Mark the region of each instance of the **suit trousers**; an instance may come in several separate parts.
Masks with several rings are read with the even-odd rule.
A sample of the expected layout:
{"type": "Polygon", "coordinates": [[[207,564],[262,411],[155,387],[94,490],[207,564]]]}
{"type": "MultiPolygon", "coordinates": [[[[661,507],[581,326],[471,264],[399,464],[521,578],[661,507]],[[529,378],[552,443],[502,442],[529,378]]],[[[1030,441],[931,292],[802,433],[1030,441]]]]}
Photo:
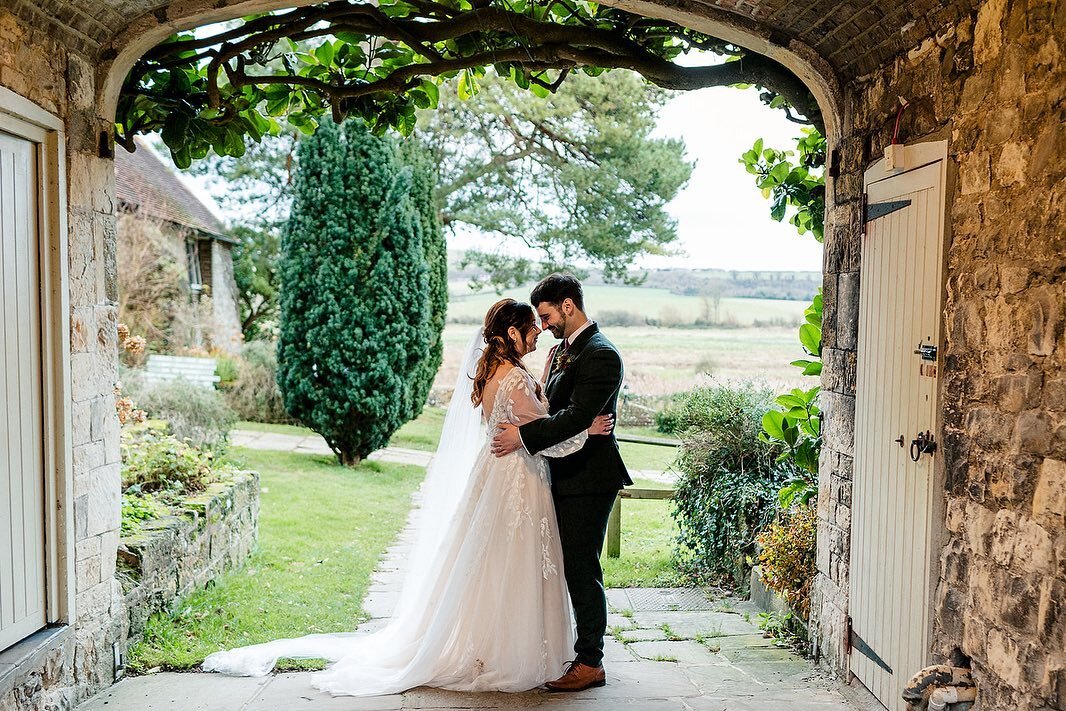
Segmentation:
{"type": "Polygon", "coordinates": [[[607,608],[600,557],[610,514],[618,492],[574,495],[556,495],[554,499],[563,558],[564,573],[574,611],[576,626],[576,662],[592,666],[601,666],[607,622],[607,608]]]}

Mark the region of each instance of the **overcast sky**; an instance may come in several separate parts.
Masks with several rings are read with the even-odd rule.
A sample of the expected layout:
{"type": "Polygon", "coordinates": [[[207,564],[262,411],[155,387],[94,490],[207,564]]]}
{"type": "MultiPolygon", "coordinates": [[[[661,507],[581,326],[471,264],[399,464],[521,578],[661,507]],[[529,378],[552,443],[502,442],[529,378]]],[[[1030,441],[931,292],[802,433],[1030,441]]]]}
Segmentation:
{"type": "Polygon", "coordinates": [[[788,121],[781,110],[772,110],[760,102],[755,89],[741,90],[728,87],[716,87],[679,94],[663,109],[657,131],[661,135],[682,138],[686,144],[688,158],[697,163],[688,186],[668,207],[678,222],[679,246],[687,255],[673,258],[648,258],[646,266],[682,266],[746,270],[803,270],[820,271],[822,267],[822,248],[810,235],[801,237],[789,223],[775,223],[769,216],[769,203],[754,186],[754,179],[737,160],[761,136],[766,145],[781,149],[791,149],[802,127],[788,121]]]}

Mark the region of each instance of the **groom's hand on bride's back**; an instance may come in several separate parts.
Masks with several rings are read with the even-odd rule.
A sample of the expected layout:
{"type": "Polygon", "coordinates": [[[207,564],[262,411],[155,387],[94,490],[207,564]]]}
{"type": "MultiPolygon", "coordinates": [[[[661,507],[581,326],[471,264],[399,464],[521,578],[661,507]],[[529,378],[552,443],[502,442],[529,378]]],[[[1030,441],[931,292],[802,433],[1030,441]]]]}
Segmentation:
{"type": "Polygon", "coordinates": [[[498,425],[497,430],[492,442],[491,449],[492,453],[497,457],[502,457],[521,449],[523,445],[521,439],[518,428],[514,425],[506,423],[498,425]]]}

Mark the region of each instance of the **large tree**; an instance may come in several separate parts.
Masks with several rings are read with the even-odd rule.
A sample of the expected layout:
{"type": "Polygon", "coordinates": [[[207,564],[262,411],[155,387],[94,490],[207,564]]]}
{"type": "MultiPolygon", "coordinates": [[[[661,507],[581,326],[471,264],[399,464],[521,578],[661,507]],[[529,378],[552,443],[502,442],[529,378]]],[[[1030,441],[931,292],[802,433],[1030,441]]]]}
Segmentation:
{"type": "Polygon", "coordinates": [[[575,76],[542,101],[534,100],[513,82],[489,72],[483,79],[478,93],[465,100],[444,93],[437,111],[427,111],[417,135],[433,148],[441,173],[442,220],[453,228],[469,228],[501,236],[497,248],[468,254],[468,258],[486,270],[489,282],[500,288],[538,278],[540,272],[572,267],[577,260],[596,265],[608,279],[624,278],[629,263],[637,256],[658,253],[676,237],[676,223],[664,209],[689,179],[693,167],[684,160],[684,143],[679,140],[652,137],[658,111],[670,96],[632,72],[618,70],[599,77],[575,76]],[[515,245],[524,245],[526,254],[540,255],[532,260],[514,256],[515,245]]]}
{"type": "Polygon", "coordinates": [[[768,96],[792,106],[821,128],[821,115],[809,90],[792,72],[773,60],[670,22],[582,0],[380,0],[376,2],[339,1],[251,17],[201,36],[188,33],[175,36],[145,54],[131,70],[121,93],[117,114],[117,139],[131,149],[136,133],[161,131],[177,165],[184,167],[214,149],[218,154],[243,155],[246,134],[258,140],[263,134],[281,130],[276,117],[285,116],[291,125],[310,133],[322,115],[359,116],[379,132],[391,127],[407,135],[414,129],[417,109],[437,106],[440,81],[457,76],[460,95],[472,94],[489,66],[524,89],[543,95],[553,92],[577,70],[594,76],[610,69],[632,69],[663,89],[686,89],[750,83],[766,89],[768,96]],[[685,66],[674,60],[691,49],[710,50],[730,60],[703,66],[685,66]]]}
{"type": "Polygon", "coordinates": [[[281,329],[278,347],[278,384],[290,414],[322,435],[343,464],[355,465],[371,452],[386,445],[393,432],[421,410],[432,374],[425,364],[439,336],[432,311],[422,212],[416,204],[412,168],[404,166],[391,139],[372,136],[358,119],[339,126],[325,123],[313,137],[301,142],[291,215],[283,234],[281,263],[281,329]]]}
{"type": "MultiPolygon", "coordinates": [[[[539,101],[509,81],[488,73],[477,94],[464,100],[444,94],[436,111],[426,111],[415,136],[402,142],[407,155],[421,154],[423,145],[431,151],[440,220],[452,230],[473,229],[493,235],[496,248],[467,254],[488,274],[484,282],[500,288],[532,280],[544,272],[581,262],[599,267],[609,278],[622,276],[634,257],[660,251],[676,237],[675,222],[664,209],[690,177],[692,166],[685,161],[683,141],[652,137],[657,115],[670,94],[651,85],[632,72],[618,71],[597,78],[578,76],[563,84],[555,94],[539,101]],[[513,256],[522,245],[533,259],[513,256]]],[[[259,247],[269,249],[270,226],[287,207],[294,162],[294,137],[287,135],[252,145],[241,159],[212,157],[193,166],[192,171],[215,176],[227,182],[221,198],[228,213],[262,226],[259,247]]],[[[268,311],[270,257],[260,249],[261,264],[247,270],[248,319],[268,311]]]]}

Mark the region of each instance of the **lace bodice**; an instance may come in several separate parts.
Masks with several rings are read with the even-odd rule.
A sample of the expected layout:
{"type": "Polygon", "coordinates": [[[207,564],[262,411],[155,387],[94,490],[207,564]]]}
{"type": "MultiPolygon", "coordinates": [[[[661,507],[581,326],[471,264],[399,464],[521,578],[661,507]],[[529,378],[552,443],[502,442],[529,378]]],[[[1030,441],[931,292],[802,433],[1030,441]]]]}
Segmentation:
{"type": "MultiPolygon", "coordinates": [[[[542,392],[538,398],[536,386],[533,376],[523,369],[515,367],[502,377],[491,411],[487,416],[488,433],[490,437],[495,434],[496,427],[503,422],[520,426],[533,420],[548,416],[548,403],[542,392]]],[[[539,453],[549,457],[562,457],[576,452],[583,447],[587,439],[587,432],[583,431],[577,435],[544,450],[539,453]]]]}

